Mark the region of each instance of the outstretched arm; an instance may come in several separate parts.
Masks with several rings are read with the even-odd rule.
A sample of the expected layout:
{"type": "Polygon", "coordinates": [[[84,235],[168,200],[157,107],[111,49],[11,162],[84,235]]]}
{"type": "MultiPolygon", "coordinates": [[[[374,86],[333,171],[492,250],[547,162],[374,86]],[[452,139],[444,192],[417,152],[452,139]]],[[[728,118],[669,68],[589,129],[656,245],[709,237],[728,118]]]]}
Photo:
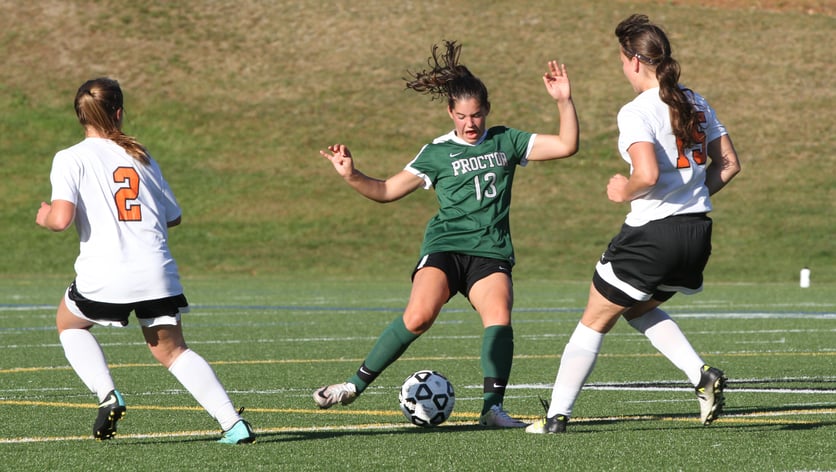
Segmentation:
{"type": "Polygon", "coordinates": [[[397,200],[414,191],[423,185],[424,181],[419,177],[404,170],[384,180],[373,178],[365,175],[354,167],[353,158],[348,148],[342,144],[336,144],[328,147],[328,151],[321,150],[320,154],[331,162],[337,172],[352,188],[365,197],[377,202],[385,203],[397,200]]]}
{"type": "Polygon", "coordinates": [[[577,152],[579,140],[579,127],[577,115],[571,95],[571,86],[565,64],[560,64],[556,61],[550,61],[548,65],[549,71],[544,74],[543,79],[547,92],[557,102],[560,124],[558,134],[538,134],[527,160],[546,160],[569,157],[577,152]]]}

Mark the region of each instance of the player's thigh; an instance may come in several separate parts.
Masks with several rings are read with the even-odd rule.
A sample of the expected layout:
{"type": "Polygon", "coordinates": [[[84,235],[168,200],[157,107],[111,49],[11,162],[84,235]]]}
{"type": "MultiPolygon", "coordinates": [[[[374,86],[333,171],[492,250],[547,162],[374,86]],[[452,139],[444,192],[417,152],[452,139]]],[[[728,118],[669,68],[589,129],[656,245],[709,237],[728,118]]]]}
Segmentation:
{"type": "Polygon", "coordinates": [[[444,305],[448,301],[450,294],[447,277],[443,271],[435,267],[424,267],[416,272],[414,276],[409,300],[403,316],[405,327],[410,331],[417,334],[421,334],[430,328],[444,305]]]}
{"type": "Polygon", "coordinates": [[[93,322],[85,318],[73,314],[67,306],[64,297],[62,297],[59,303],[56,315],[56,324],[59,334],[63,331],[69,329],[88,329],[93,326],[93,322]]]}
{"type": "Polygon", "coordinates": [[[511,324],[511,315],[513,304],[513,289],[511,279],[507,273],[495,272],[477,281],[471,288],[469,294],[469,300],[481,317],[484,327],[493,326],[506,326],[511,324]]]}
{"type": "Polygon", "coordinates": [[[630,307],[623,313],[623,317],[627,320],[632,320],[640,317],[652,310],[656,308],[664,302],[659,300],[654,299],[650,299],[650,300],[639,302],[634,305],[630,307]]]}
{"type": "Polygon", "coordinates": [[[590,288],[588,301],[581,318],[581,323],[587,327],[592,329],[600,333],[608,333],[616,323],[620,315],[625,312],[628,308],[617,304],[609,300],[592,284],[590,288]]]}

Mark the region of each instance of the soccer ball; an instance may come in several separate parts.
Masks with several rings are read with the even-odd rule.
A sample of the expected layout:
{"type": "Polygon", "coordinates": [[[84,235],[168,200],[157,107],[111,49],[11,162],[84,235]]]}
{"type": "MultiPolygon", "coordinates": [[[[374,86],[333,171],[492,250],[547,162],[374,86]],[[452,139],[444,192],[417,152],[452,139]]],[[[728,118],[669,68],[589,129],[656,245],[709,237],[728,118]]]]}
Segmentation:
{"type": "Polygon", "coordinates": [[[410,422],[420,427],[432,427],[440,425],[448,419],[452,412],[455,402],[455,396],[453,387],[446,377],[436,371],[428,370],[422,370],[414,373],[406,378],[399,392],[399,400],[401,411],[410,422]]]}

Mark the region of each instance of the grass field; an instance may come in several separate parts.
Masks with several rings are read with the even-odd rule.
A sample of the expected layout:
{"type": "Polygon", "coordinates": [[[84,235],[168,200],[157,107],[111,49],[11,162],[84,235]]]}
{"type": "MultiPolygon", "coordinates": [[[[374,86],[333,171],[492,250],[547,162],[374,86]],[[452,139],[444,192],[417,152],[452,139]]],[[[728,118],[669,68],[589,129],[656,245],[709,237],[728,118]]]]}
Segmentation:
{"type": "MultiPolygon", "coordinates": [[[[135,323],[124,329],[94,329],[110,360],[113,375],[129,406],[116,440],[100,443],[89,437],[96,403],[66,364],[52,324],[55,295],[61,291],[61,280],[4,282],[0,308],[0,452],[5,470],[147,470],[153,464],[166,464],[170,470],[598,470],[704,470],[719,467],[741,471],[836,470],[836,382],[833,339],[836,334],[836,306],[828,290],[774,284],[766,293],[759,286],[709,285],[703,295],[673,298],[669,309],[707,361],[724,368],[729,376],[726,415],[707,428],[697,421],[698,406],[687,380],[624,322],[607,337],[599,362],[577,405],[570,432],[560,436],[536,436],[517,431],[484,430],[476,426],[481,396],[481,376],[478,358],[481,330],[478,318],[459,297],[449,304],[432,330],[418,341],[353,405],[320,412],[309,397],[315,387],[345,379],[357,366],[383,327],[399,313],[409,286],[405,283],[316,282],[258,278],[186,281],[193,309],[184,322],[189,345],[209,361],[260,436],[255,445],[232,447],[214,444],[220,433],[215,423],[149,354],[135,323]],[[452,420],[437,429],[421,429],[407,424],[397,407],[397,387],[410,372],[426,368],[442,371],[452,380],[458,397],[452,420]]],[[[530,281],[517,282],[515,366],[505,406],[513,413],[532,420],[542,413],[538,397],[548,397],[561,351],[585,301],[585,284],[530,281]]]]}
{"type": "Polygon", "coordinates": [[[258,1],[0,0],[0,206],[0,470],[385,470],[836,470],[836,154],[835,15],[833,0],[535,0],[398,2],[338,0],[258,1]],[[552,132],[557,118],[539,80],[547,60],[556,58],[568,64],[581,123],[581,150],[576,157],[557,163],[530,166],[516,177],[512,222],[516,252],[516,362],[506,407],[514,414],[533,419],[542,413],[538,397],[548,397],[562,348],[582,309],[591,268],[628,211],[605,200],[604,185],[611,174],[628,171],[616,154],[615,113],[633,95],[621,73],[612,30],[620,18],[641,11],[668,28],[685,83],[706,96],[732,134],[744,171],[714,199],[715,235],[705,294],[674,298],[669,308],[700,352],[730,375],[727,414],[708,429],[697,424],[698,405],[684,377],[623,323],[607,338],[597,368],[579,402],[569,435],[536,437],[517,431],[485,431],[475,426],[480,402],[479,321],[461,298],[450,303],[438,322],[353,405],[322,412],[313,407],[312,389],[350,376],[386,323],[399,313],[409,292],[408,278],[426,221],[436,209],[433,192],[419,192],[389,206],[367,202],[344,185],[316,151],[338,140],[351,146],[362,170],[379,178],[399,171],[422,145],[451,127],[442,104],[403,91],[403,73],[423,66],[431,44],[450,38],[463,42],[463,59],[490,87],[492,105],[491,122],[536,132],[552,132]],[[137,136],[159,161],[184,210],[183,226],[173,229],[170,242],[194,310],[184,321],[187,339],[213,366],[261,437],[250,447],[220,447],[216,425],[151,357],[134,322],[128,329],[96,329],[130,409],[116,440],[99,444],[89,437],[96,403],[66,364],[53,327],[54,304],[71,278],[78,245],[74,230],[54,235],[33,225],[39,202],[49,199],[49,169],[54,153],[82,139],[70,101],[80,83],[100,74],[118,78],[126,92],[126,131],[137,136]],[[409,373],[425,367],[445,372],[457,389],[456,411],[448,424],[430,431],[409,426],[397,409],[397,387],[409,373]],[[812,288],[798,289],[798,270],[812,268],[812,288]]]}

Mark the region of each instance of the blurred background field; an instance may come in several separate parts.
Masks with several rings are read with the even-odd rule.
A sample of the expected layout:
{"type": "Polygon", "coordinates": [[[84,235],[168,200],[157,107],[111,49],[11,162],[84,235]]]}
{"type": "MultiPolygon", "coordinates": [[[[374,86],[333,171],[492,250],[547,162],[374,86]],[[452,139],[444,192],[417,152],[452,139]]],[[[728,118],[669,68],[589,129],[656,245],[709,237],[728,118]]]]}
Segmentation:
{"type": "Polygon", "coordinates": [[[568,65],[582,128],[581,151],[569,160],[531,165],[518,174],[511,219],[518,259],[515,279],[588,280],[592,265],[622,222],[628,207],[607,202],[604,188],[610,175],[628,170],[615,151],[617,110],[634,95],[621,74],[613,30],[618,21],[632,12],[643,12],[667,28],[683,71],[682,82],[706,95],[730,131],[742,160],[743,173],[715,199],[715,249],[706,277],[710,283],[794,283],[802,266],[811,267],[813,283],[836,284],[836,252],[834,248],[836,76],[832,46],[836,33],[832,2],[551,1],[481,2],[210,1],[152,2],[39,0],[27,2],[0,1],[0,47],[5,61],[0,71],[0,202],[0,236],[4,244],[0,277],[57,275],[69,279],[77,247],[74,232],[54,236],[33,224],[39,201],[50,199],[49,171],[53,154],[83,137],[71,107],[75,89],[86,79],[106,74],[119,80],[126,94],[126,131],[139,137],[161,164],[184,209],[183,224],[171,232],[171,245],[186,278],[218,274],[229,277],[406,278],[416,256],[424,226],[437,207],[432,192],[419,192],[386,206],[365,200],[343,184],[317,150],[338,141],[352,146],[359,169],[381,178],[401,170],[423,144],[451,128],[442,103],[403,89],[405,71],[423,67],[432,44],[452,38],[463,42],[462,60],[489,85],[493,107],[489,122],[539,132],[556,130],[556,110],[541,85],[546,61],[557,58],[568,65]]]}

